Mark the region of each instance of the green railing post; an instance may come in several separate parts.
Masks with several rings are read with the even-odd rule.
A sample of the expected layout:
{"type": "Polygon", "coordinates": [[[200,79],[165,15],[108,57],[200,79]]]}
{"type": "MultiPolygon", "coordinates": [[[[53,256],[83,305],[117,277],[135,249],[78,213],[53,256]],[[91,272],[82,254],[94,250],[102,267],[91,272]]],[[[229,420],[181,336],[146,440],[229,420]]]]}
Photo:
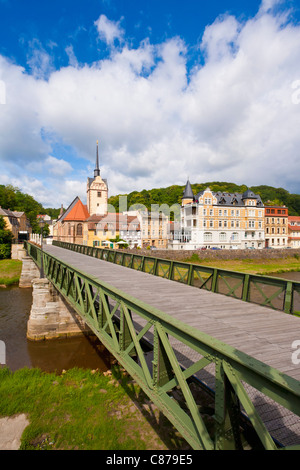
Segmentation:
{"type": "Polygon", "coordinates": [[[249,297],[250,278],[250,276],[249,274],[245,274],[244,279],[243,287],[242,298],[243,301],[248,301],[249,297]]]}
{"type": "Polygon", "coordinates": [[[212,292],[216,292],[217,290],[218,273],[218,269],[216,268],[214,268],[213,271],[212,283],[211,290],[212,292]]]}
{"type": "Polygon", "coordinates": [[[172,280],[173,273],[173,269],[174,263],[175,262],[171,261],[169,267],[169,277],[168,275],[169,280],[172,280]]]}
{"type": "Polygon", "coordinates": [[[193,278],[194,266],[191,264],[189,267],[188,276],[187,283],[188,285],[192,285],[193,283],[193,278]]]}
{"type": "Polygon", "coordinates": [[[293,283],[292,281],[288,281],[286,285],[285,297],[284,304],[284,309],[285,313],[291,314],[293,311],[293,283]]]}

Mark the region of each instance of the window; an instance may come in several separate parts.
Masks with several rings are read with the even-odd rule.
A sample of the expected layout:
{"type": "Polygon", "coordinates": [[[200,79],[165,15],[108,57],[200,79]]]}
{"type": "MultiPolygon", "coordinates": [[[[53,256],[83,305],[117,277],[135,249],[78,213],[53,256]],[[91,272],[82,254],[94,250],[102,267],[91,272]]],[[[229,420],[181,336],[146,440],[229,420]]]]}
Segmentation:
{"type": "Polygon", "coordinates": [[[207,205],[211,205],[211,198],[205,198],[204,204],[207,205]]]}
{"type": "Polygon", "coordinates": [[[98,191],[97,193],[97,197],[101,197],[101,191],[98,191]]]}
{"type": "Polygon", "coordinates": [[[77,226],[76,233],[78,236],[82,236],[82,224],[78,224],[77,226]]]}
{"type": "Polygon", "coordinates": [[[237,232],[233,232],[232,234],[232,238],[231,236],[232,240],[238,240],[239,236],[238,238],[238,233],[237,232]]]}
{"type": "Polygon", "coordinates": [[[221,232],[219,235],[219,240],[222,241],[226,241],[226,233],[225,232],[221,232]]]}
{"type": "Polygon", "coordinates": [[[205,232],[204,235],[204,241],[212,241],[212,233],[210,232],[205,232]]]}

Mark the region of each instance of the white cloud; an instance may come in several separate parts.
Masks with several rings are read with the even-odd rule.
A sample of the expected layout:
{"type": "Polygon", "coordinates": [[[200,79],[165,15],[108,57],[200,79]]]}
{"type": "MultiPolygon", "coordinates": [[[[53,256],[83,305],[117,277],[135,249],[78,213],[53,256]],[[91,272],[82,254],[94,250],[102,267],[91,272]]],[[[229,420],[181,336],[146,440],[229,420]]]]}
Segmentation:
{"type": "Polygon", "coordinates": [[[259,13],[266,13],[273,9],[275,7],[283,3],[284,0],[262,0],[260,8],[259,13]]]}
{"type": "MultiPolygon", "coordinates": [[[[300,192],[298,152],[300,141],[300,106],[293,103],[293,83],[300,78],[300,26],[286,22],[286,17],[268,10],[271,3],[264,3],[257,16],[242,23],[232,16],[221,17],[205,29],[200,47],[206,59],[189,73],[187,66],[188,46],[178,37],[153,46],[147,39],[135,49],[129,48],[125,43],[108,58],[89,65],[78,66],[71,46],[67,52],[70,58],[70,66],[49,73],[47,81],[44,74],[27,75],[21,68],[0,56],[0,79],[6,83],[6,104],[0,106],[0,149],[1,171],[13,179],[17,173],[25,189],[34,193],[49,206],[68,205],[76,195],[85,198],[86,178],[94,173],[83,170],[75,172],[75,161],[70,163],[53,152],[49,143],[43,141],[41,129],[45,130],[68,146],[73,147],[76,155],[85,159],[87,168],[94,165],[96,139],[100,140],[101,175],[108,180],[110,194],[174,184],[184,184],[189,175],[191,182],[228,181],[250,185],[268,184],[300,192]],[[47,177],[42,185],[39,167],[47,171],[47,177]],[[30,169],[31,173],[22,181],[22,173],[30,169]]],[[[98,30],[110,46],[116,38],[123,41],[124,35],[119,24],[100,17],[97,22],[98,30]]]]}
{"type": "Polygon", "coordinates": [[[102,14],[95,22],[98,31],[99,37],[101,40],[105,41],[107,45],[113,45],[116,38],[120,42],[122,41],[124,34],[124,30],[120,27],[120,22],[116,22],[109,20],[106,16],[102,14]]]}

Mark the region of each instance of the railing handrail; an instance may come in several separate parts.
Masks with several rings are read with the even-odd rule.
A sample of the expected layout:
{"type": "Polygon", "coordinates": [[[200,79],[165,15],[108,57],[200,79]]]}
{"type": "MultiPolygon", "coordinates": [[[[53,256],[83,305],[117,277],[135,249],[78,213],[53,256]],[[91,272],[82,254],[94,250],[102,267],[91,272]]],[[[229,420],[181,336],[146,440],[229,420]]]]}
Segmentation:
{"type": "MultiPolygon", "coordinates": [[[[217,284],[216,280],[221,275],[226,275],[240,279],[243,281],[241,300],[251,302],[249,298],[251,282],[259,282],[273,286],[281,286],[284,293],[284,300],[282,308],[276,308],[267,303],[262,305],[290,314],[299,314],[300,312],[293,311],[293,296],[295,292],[300,292],[300,281],[289,280],[278,277],[247,273],[215,267],[210,267],[198,264],[181,261],[166,259],[142,254],[130,253],[124,251],[98,247],[90,247],[86,245],[73,244],[69,242],[53,241],[53,245],[73,250],[75,252],[77,247],[82,254],[90,255],[89,251],[93,253],[95,250],[101,254],[100,259],[104,259],[102,254],[107,253],[106,261],[115,262],[116,254],[129,256],[133,259],[140,259],[144,262],[141,270],[145,271],[145,265],[144,260],[151,260],[157,264],[161,263],[165,264],[169,264],[173,272],[176,267],[185,267],[188,271],[187,279],[185,283],[188,285],[193,285],[193,273],[198,270],[208,273],[215,277],[215,282],[212,282],[211,291],[218,293],[216,289],[217,284]],[[113,260],[109,259],[111,254],[113,255],[113,260]]],[[[157,270],[150,274],[158,275],[157,270]]],[[[172,280],[172,271],[168,278],[172,280]]],[[[133,267],[133,261],[130,265],[126,267],[133,267]]],[[[207,283],[204,283],[206,290],[207,288],[207,283]]]]}

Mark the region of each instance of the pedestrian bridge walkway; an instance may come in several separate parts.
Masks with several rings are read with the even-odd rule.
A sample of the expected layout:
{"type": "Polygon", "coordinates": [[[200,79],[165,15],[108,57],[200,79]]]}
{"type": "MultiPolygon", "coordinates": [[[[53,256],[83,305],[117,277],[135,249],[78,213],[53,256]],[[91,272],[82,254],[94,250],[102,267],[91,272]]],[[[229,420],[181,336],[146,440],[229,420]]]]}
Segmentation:
{"type": "MultiPolygon", "coordinates": [[[[251,445],[253,430],[258,439],[254,439],[255,444],[267,449],[300,445],[300,366],[293,358],[293,343],[300,339],[300,318],[275,309],[242,300],[244,285],[240,298],[226,296],[180,282],[147,273],[98,258],[96,252],[92,250],[91,256],[58,246],[44,246],[43,258],[45,274],[64,296],[83,317],[102,342],[137,381],[148,395],[174,424],[194,449],[240,448],[251,445]],[[203,406],[200,388],[207,392],[208,402],[203,406]]],[[[28,252],[37,262],[41,263],[41,251],[33,245],[27,244],[28,252]]],[[[286,294],[281,309],[287,310],[286,294]]],[[[188,276],[183,267],[180,276],[188,276]]],[[[235,293],[235,286],[230,284],[231,291],[235,293]]]]}

